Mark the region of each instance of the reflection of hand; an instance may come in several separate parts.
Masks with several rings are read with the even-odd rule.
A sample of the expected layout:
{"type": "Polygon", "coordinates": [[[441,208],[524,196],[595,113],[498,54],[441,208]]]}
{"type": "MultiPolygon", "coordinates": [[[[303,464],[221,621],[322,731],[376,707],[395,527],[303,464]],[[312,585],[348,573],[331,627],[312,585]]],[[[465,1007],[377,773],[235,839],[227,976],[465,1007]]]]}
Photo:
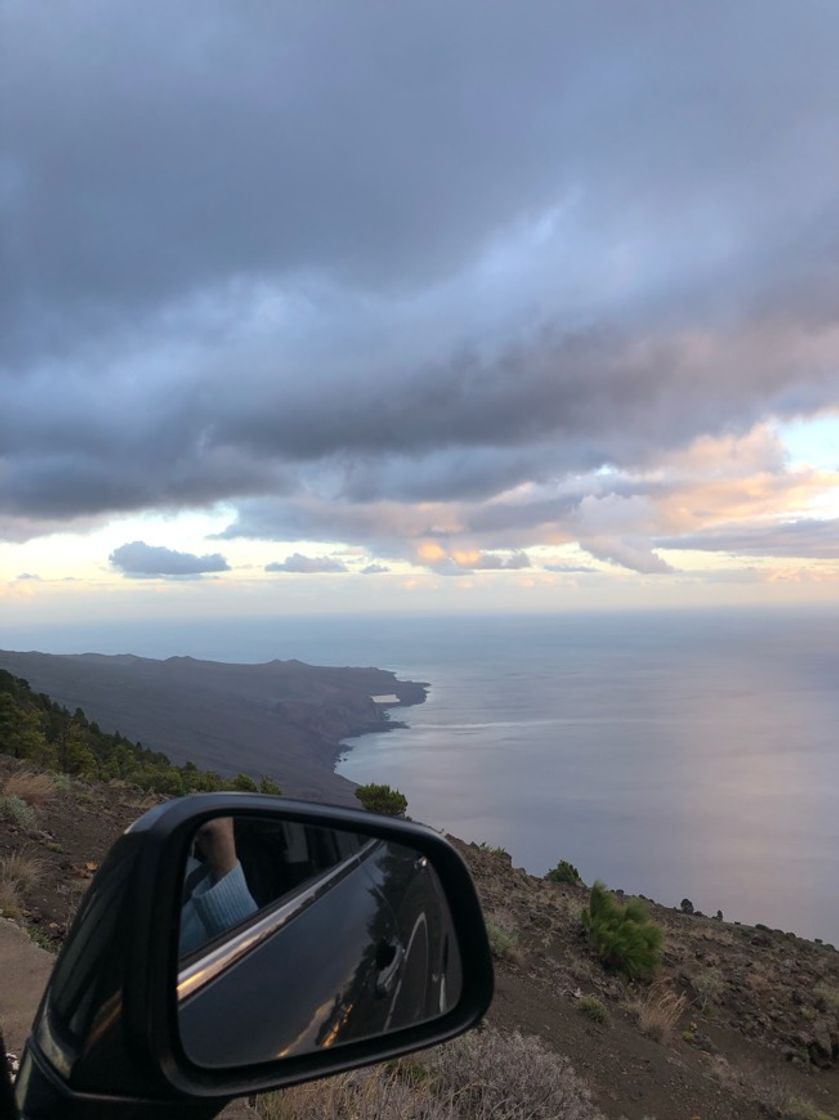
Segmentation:
{"type": "Polygon", "coordinates": [[[233,821],[233,817],[219,817],[209,821],[198,829],[195,839],[206,859],[213,879],[218,882],[235,867],[237,863],[233,821]]]}

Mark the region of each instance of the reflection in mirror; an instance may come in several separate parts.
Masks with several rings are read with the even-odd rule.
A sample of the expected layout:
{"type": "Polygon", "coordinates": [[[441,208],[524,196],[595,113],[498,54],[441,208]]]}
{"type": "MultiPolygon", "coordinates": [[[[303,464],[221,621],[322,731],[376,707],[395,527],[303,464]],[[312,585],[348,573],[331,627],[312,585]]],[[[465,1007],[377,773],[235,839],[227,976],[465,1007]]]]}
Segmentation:
{"type": "Polygon", "coordinates": [[[436,873],[426,857],[410,848],[357,833],[284,821],[280,816],[259,817],[217,817],[197,829],[184,866],[179,943],[178,1014],[181,1043],[190,1061],[205,1068],[246,1066],[378,1036],[442,1016],[459,1002],[461,989],[460,957],[448,905],[436,873]]]}

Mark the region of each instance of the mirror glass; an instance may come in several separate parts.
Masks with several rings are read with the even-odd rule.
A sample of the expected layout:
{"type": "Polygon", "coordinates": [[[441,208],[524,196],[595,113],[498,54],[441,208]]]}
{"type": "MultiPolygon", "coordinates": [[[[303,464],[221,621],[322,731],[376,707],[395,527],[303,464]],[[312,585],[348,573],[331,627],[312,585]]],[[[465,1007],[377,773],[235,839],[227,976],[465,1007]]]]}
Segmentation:
{"type": "Polygon", "coordinates": [[[461,971],[457,940],[445,895],[431,862],[416,850],[359,833],[288,822],[279,814],[269,817],[218,817],[197,828],[184,863],[180,918],[177,998],[180,1041],[189,1060],[204,1068],[240,1067],[307,1053],[381,1035],[442,1016],[460,1001],[461,971]]]}

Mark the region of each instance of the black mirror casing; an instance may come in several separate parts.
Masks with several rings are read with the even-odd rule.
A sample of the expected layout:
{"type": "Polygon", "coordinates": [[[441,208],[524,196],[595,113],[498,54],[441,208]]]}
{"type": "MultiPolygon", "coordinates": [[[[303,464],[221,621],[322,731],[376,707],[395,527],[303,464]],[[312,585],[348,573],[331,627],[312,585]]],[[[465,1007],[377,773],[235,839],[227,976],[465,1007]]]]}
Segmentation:
{"type": "Polygon", "coordinates": [[[213,1116],[229,1098],[288,1085],[397,1056],[454,1037],[478,1021],[490,1005],[493,989],[493,972],[484,923],[475,888],[463,860],[446,840],[426,827],[361,811],[254,794],[219,793],[192,796],[164,803],[145,814],[114,845],[86,895],[44,995],[22,1063],[15,1092],[23,1116],[33,1120],[61,1115],[69,1120],[116,1116],[213,1116]],[[379,1037],[249,1067],[208,1070],[191,1063],[180,1042],[176,1000],[182,870],[190,841],[203,821],[226,814],[353,831],[417,849],[434,867],[450,908],[461,958],[462,990],[456,1006],[438,1018],[379,1037]]]}

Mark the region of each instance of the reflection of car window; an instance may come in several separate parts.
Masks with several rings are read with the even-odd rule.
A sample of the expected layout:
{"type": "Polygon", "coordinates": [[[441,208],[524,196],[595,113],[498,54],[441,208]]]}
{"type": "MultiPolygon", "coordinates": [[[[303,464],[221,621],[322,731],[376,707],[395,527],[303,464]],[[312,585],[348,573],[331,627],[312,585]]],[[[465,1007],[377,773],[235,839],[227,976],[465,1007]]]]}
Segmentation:
{"type": "Polygon", "coordinates": [[[240,927],[257,914],[291,896],[361,850],[369,840],[354,833],[285,822],[239,817],[232,823],[237,865],[221,882],[214,882],[208,873],[207,864],[199,843],[195,845],[185,870],[181,934],[181,956],[191,955],[224,933],[240,927]]]}

